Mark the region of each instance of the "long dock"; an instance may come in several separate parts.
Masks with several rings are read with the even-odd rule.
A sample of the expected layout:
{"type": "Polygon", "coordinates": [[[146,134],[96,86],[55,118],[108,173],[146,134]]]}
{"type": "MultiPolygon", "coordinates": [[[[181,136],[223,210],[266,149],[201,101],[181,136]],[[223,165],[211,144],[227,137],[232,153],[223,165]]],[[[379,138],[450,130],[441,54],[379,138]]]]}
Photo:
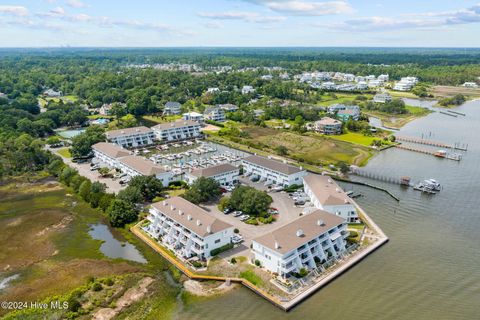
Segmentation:
{"type": "Polygon", "coordinates": [[[442,111],[439,111],[440,114],[449,115],[447,116],[456,117],[454,118],[458,117],[458,115],[442,111]]]}
{"type": "Polygon", "coordinates": [[[434,151],[423,149],[407,146],[401,145],[397,145],[394,147],[401,149],[416,152],[431,155],[436,157],[441,158],[452,160],[459,161],[461,160],[461,156],[456,156],[452,154],[447,154],[444,156],[440,156],[434,151]]]}
{"type": "Polygon", "coordinates": [[[453,146],[441,142],[430,140],[416,138],[412,137],[400,136],[395,136],[396,140],[404,142],[427,145],[443,148],[453,148],[453,146]]]}

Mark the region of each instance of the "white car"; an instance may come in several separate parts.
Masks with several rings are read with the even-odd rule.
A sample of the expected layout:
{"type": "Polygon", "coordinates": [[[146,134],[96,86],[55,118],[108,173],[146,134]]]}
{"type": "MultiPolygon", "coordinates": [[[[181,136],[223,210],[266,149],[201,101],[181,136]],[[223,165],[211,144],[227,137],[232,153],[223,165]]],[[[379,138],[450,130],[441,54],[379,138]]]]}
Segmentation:
{"type": "Polygon", "coordinates": [[[240,220],[242,221],[246,221],[246,220],[250,219],[250,216],[245,214],[245,215],[240,216],[240,220]]]}

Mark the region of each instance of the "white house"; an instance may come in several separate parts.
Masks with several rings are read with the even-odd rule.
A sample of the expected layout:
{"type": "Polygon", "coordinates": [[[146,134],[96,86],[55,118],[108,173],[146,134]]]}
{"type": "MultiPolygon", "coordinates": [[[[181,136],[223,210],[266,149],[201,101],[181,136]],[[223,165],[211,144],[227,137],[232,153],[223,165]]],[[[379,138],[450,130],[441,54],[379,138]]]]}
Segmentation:
{"type": "Polygon", "coordinates": [[[174,197],[170,199],[152,204],[149,214],[148,219],[151,223],[146,229],[147,232],[161,243],[173,251],[179,256],[185,258],[196,256],[203,260],[211,256],[211,251],[215,249],[231,243],[231,238],[234,234],[234,230],[233,226],[212,216],[207,212],[201,208],[180,197],[174,197]]]}
{"type": "Polygon", "coordinates": [[[382,74],[378,76],[377,79],[384,82],[388,82],[389,80],[389,75],[387,74],[382,74]]]}
{"type": "Polygon", "coordinates": [[[178,121],[167,123],[162,123],[152,127],[156,137],[156,139],[162,142],[177,141],[197,138],[201,136],[200,130],[201,126],[200,123],[190,120],[178,120],[178,121]]]}
{"type": "Polygon", "coordinates": [[[128,128],[109,131],[105,132],[107,141],[120,145],[123,147],[136,147],[148,145],[152,144],[155,137],[153,130],[149,128],[142,126],[137,127],[128,128]]]}
{"type": "Polygon", "coordinates": [[[214,94],[220,92],[220,89],[217,87],[212,87],[207,89],[207,93],[214,94]]]}
{"type": "Polygon", "coordinates": [[[320,120],[315,122],[314,127],[315,131],[325,134],[341,134],[342,130],[342,122],[338,120],[329,117],[325,117],[320,120]]]}
{"type": "Polygon", "coordinates": [[[223,122],[226,120],[225,117],[225,110],[219,107],[207,107],[204,112],[204,118],[209,120],[219,122],[223,122]]]}
{"type": "Polygon", "coordinates": [[[240,172],[239,168],[227,163],[204,168],[197,169],[185,173],[185,179],[188,184],[193,184],[199,177],[211,178],[218,182],[222,186],[234,185],[238,183],[240,172]]]}
{"type": "Polygon", "coordinates": [[[379,93],[374,96],[373,101],[377,103],[386,103],[392,101],[392,99],[391,95],[385,92],[383,93],[379,93]]]}
{"type": "Polygon", "coordinates": [[[226,112],[234,112],[238,110],[238,106],[233,104],[227,103],[229,104],[220,104],[216,106],[222,109],[226,112]]]}
{"type": "Polygon", "coordinates": [[[118,159],[122,157],[129,156],[130,152],[127,150],[122,148],[116,144],[104,142],[100,142],[93,145],[92,148],[95,157],[104,164],[112,168],[118,168],[118,159]]]}
{"type": "Polygon", "coordinates": [[[461,86],[465,87],[472,88],[478,88],[478,84],[474,82],[466,82],[461,86]]]}
{"type": "Polygon", "coordinates": [[[400,91],[408,91],[412,89],[416,84],[418,82],[418,78],[414,77],[402,77],[400,81],[395,83],[393,90],[400,91]]]}
{"type": "Polygon", "coordinates": [[[163,186],[168,186],[171,181],[172,177],[172,173],[166,171],[161,167],[150,161],[142,157],[133,155],[129,155],[124,157],[118,158],[118,163],[117,168],[131,177],[140,176],[149,176],[153,175],[159,180],[161,181],[163,186]]]}
{"type": "Polygon", "coordinates": [[[43,92],[43,94],[44,96],[49,97],[61,97],[63,95],[62,91],[56,91],[52,89],[48,89],[43,92]]]}
{"type": "Polygon", "coordinates": [[[364,90],[368,89],[368,85],[367,82],[363,81],[359,81],[356,85],[356,89],[359,90],[364,90]]]}
{"type": "Polygon", "coordinates": [[[184,113],[182,117],[183,120],[188,120],[195,121],[199,123],[203,123],[204,122],[204,118],[203,114],[202,114],[195,112],[187,112],[189,113],[184,113]]]}
{"type": "Polygon", "coordinates": [[[246,85],[244,86],[243,86],[241,91],[243,95],[244,94],[248,94],[256,92],[255,91],[255,90],[252,86],[248,86],[246,85]]]}
{"type": "Polygon", "coordinates": [[[303,178],[304,192],[309,196],[311,201],[316,208],[321,209],[341,217],[349,223],[360,223],[361,221],[358,215],[357,210],[351,199],[331,177],[322,175],[313,174],[309,174],[303,178]]]}
{"type": "Polygon", "coordinates": [[[169,101],[171,102],[167,102],[164,107],[163,114],[168,115],[176,115],[181,113],[181,105],[179,102],[175,102],[169,101]]]}
{"type": "Polygon", "coordinates": [[[308,173],[301,168],[279,161],[268,158],[261,157],[256,155],[252,155],[242,159],[242,163],[245,175],[250,176],[259,176],[261,182],[265,181],[273,184],[285,186],[296,185],[300,185],[304,182],[302,178],[308,173]]]}
{"type": "Polygon", "coordinates": [[[349,234],[345,220],[322,210],[317,210],[309,214],[303,216],[271,232],[265,234],[252,240],[252,251],[255,259],[260,261],[261,265],[266,269],[284,278],[288,278],[292,273],[297,273],[302,269],[310,270],[315,269],[321,272],[325,269],[316,267],[321,263],[325,262],[333,258],[341,258],[346,250],[346,239],[349,234]]]}

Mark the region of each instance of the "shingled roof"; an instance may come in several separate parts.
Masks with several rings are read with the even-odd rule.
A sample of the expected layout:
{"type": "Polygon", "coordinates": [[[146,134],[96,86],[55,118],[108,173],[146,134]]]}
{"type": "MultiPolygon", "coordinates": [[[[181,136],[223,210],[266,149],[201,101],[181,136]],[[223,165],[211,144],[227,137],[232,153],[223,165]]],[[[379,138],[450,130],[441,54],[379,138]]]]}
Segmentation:
{"type": "Polygon", "coordinates": [[[251,155],[243,159],[243,161],[252,163],[269,169],[273,171],[279,172],[284,174],[289,175],[297,173],[303,171],[303,170],[298,167],[279,161],[255,155],[251,155]]]}

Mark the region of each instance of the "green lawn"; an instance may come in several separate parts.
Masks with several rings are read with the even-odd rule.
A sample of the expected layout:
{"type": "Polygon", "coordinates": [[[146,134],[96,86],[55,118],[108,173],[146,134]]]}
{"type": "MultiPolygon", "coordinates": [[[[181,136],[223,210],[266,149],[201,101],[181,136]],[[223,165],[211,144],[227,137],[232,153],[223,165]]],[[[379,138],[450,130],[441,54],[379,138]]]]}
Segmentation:
{"type": "Polygon", "coordinates": [[[415,115],[425,115],[431,112],[430,110],[422,107],[412,106],[406,105],[406,108],[410,114],[415,115]]]}
{"type": "Polygon", "coordinates": [[[248,270],[240,273],[240,277],[245,279],[255,285],[260,286],[263,284],[263,281],[254,271],[248,270]]]}
{"type": "Polygon", "coordinates": [[[182,118],[182,115],[178,115],[162,116],[144,115],[146,116],[142,116],[142,119],[155,124],[172,122],[174,121],[182,118]]]}
{"type": "Polygon", "coordinates": [[[337,140],[348,142],[365,146],[371,146],[372,142],[376,139],[381,139],[380,137],[370,136],[365,136],[364,134],[360,133],[353,132],[349,132],[344,134],[338,135],[334,135],[328,136],[331,138],[337,140]]]}
{"type": "Polygon", "coordinates": [[[58,155],[59,154],[63,157],[68,158],[72,158],[72,156],[69,148],[65,148],[57,150],[58,155]]]}
{"type": "Polygon", "coordinates": [[[323,95],[322,97],[322,101],[317,104],[317,105],[322,106],[329,106],[335,104],[341,104],[353,102],[357,96],[364,96],[368,98],[368,99],[372,99],[374,95],[368,94],[357,94],[339,93],[335,93],[335,94],[337,98],[336,99],[331,97],[327,95],[323,95]]]}

